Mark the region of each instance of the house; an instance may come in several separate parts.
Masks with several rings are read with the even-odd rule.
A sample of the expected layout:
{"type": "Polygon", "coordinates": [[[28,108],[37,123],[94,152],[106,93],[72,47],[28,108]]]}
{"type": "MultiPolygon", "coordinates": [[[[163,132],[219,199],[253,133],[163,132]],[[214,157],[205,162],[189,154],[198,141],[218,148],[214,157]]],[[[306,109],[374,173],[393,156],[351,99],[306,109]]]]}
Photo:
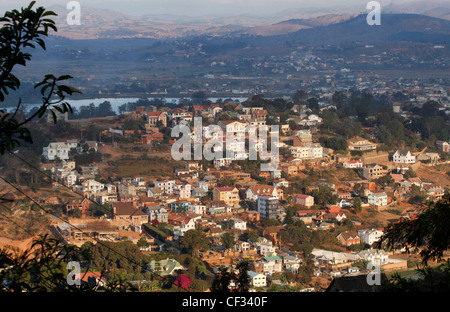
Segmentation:
{"type": "Polygon", "coordinates": [[[187,207],[187,211],[188,211],[195,214],[202,215],[206,214],[207,212],[207,207],[206,205],[198,204],[189,204],[187,207]]]}
{"type": "Polygon", "coordinates": [[[367,243],[365,244],[371,245],[379,240],[382,235],[383,235],[383,231],[375,229],[366,229],[364,230],[360,230],[359,229],[358,234],[362,243],[367,243]]]}
{"type": "Polygon", "coordinates": [[[298,269],[299,269],[302,262],[301,258],[297,257],[295,254],[291,255],[288,254],[283,257],[283,266],[286,271],[290,271],[294,273],[297,273],[298,269]]]}
{"type": "Polygon", "coordinates": [[[159,125],[164,126],[162,127],[167,127],[167,114],[164,112],[156,111],[158,112],[147,112],[147,123],[151,126],[156,127],[159,125]]]}
{"type": "Polygon", "coordinates": [[[64,183],[67,187],[71,187],[76,184],[77,181],[79,176],[78,172],[74,170],[73,170],[68,173],[68,174],[63,177],[64,183]]]}
{"type": "Polygon", "coordinates": [[[343,167],[346,168],[362,168],[363,166],[363,164],[361,160],[350,160],[343,162],[343,167]]]}
{"type": "Polygon", "coordinates": [[[242,120],[221,120],[217,123],[221,128],[227,135],[230,134],[234,136],[244,136],[246,130],[247,124],[248,123],[242,120]]]}
{"type": "Polygon", "coordinates": [[[445,141],[437,140],[436,143],[436,148],[440,151],[444,152],[445,153],[449,153],[450,151],[450,146],[449,142],[445,141]]]}
{"type": "Polygon", "coordinates": [[[70,149],[66,142],[51,142],[47,147],[43,147],[43,151],[42,156],[43,156],[48,160],[53,160],[58,159],[62,160],[66,160],[70,159],[68,154],[70,149]]]}
{"type": "Polygon", "coordinates": [[[117,191],[120,197],[122,197],[135,196],[137,193],[137,186],[130,182],[122,182],[124,183],[119,183],[117,186],[117,191]]]}
{"type": "Polygon", "coordinates": [[[420,153],[416,158],[416,160],[420,161],[420,162],[428,164],[432,164],[434,165],[438,163],[440,159],[440,157],[438,153],[420,153]]]}
{"type": "Polygon", "coordinates": [[[159,276],[163,276],[174,275],[176,274],[178,270],[185,270],[185,269],[177,260],[173,259],[165,258],[167,259],[158,260],[154,260],[150,261],[147,265],[147,270],[150,272],[158,274],[159,276]]]}
{"type": "Polygon", "coordinates": [[[104,184],[99,182],[92,179],[88,179],[88,180],[83,181],[82,185],[82,189],[84,193],[88,193],[88,192],[92,194],[98,193],[104,190],[105,186],[104,184]]]}
{"type": "MultiPolygon", "coordinates": [[[[333,212],[329,212],[324,215],[324,220],[328,221],[329,222],[335,222],[333,221],[341,222],[345,219],[347,218],[344,212],[340,212],[334,211],[333,212]]],[[[327,223],[323,221],[321,225],[323,225],[323,223],[327,223]]]]}
{"type": "Polygon", "coordinates": [[[364,260],[374,264],[379,264],[380,266],[388,263],[389,255],[384,250],[378,249],[367,249],[357,253],[357,256],[364,260]]]}
{"type": "Polygon", "coordinates": [[[173,194],[179,198],[183,199],[190,198],[191,196],[191,185],[188,183],[176,182],[173,186],[173,194]]]}
{"type": "Polygon", "coordinates": [[[247,222],[243,220],[236,218],[230,218],[228,221],[232,229],[244,231],[248,230],[247,229],[247,222]]]}
{"type": "Polygon", "coordinates": [[[150,197],[155,198],[157,199],[162,197],[164,193],[162,189],[159,187],[150,187],[147,192],[147,196],[150,197]]]}
{"type": "Polygon", "coordinates": [[[440,200],[444,196],[445,190],[445,189],[438,185],[434,184],[423,183],[422,188],[422,189],[426,191],[427,195],[427,197],[429,200],[436,201],[440,200]]]}
{"type": "Polygon", "coordinates": [[[388,198],[386,193],[385,192],[381,192],[377,193],[371,192],[368,196],[368,204],[377,207],[382,207],[387,206],[388,202],[388,198]]]}
{"type": "Polygon", "coordinates": [[[86,198],[81,198],[79,199],[73,199],[69,200],[67,204],[66,203],[66,208],[68,212],[72,211],[76,209],[79,209],[81,212],[82,217],[86,215],[86,214],[89,210],[89,200],[86,198]]]}
{"type": "Polygon", "coordinates": [[[278,197],[270,196],[259,195],[257,201],[257,211],[260,213],[261,217],[275,219],[277,218],[279,213],[278,208],[278,204],[279,202],[278,197]]]}
{"type": "Polygon", "coordinates": [[[266,287],[267,285],[266,275],[262,274],[252,271],[248,271],[248,275],[250,279],[250,282],[251,286],[256,287],[266,287]]]}
{"type": "Polygon", "coordinates": [[[273,245],[272,241],[269,240],[265,238],[263,238],[257,241],[256,244],[256,248],[259,254],[264,257],[274,255],[275,253],[275,249],[277,249],[273,245]]]}
{"type": "Polygon", "coordinates": [[[399,164],[414,164],[416,161],[416,156],[412,154],[409,150],[398,150],[393,154],[392,158],[394,163],[399,164]]]}
{"type": "Polygon", "coordinates": [[[258,196],[262,195],[267,196],[278,197],[277,189],[275,186],[271,185],[253,185],[255,186],[251,186],[245,193],[245,196],[246,200],[251,201],[256,201],[258,197],[258,196]]]}
{"type": "Polygon", "coordinates": [[[373,143],[366,139],[357,136],[347,140],[348,144],[348,149],[351,151],[360,151],[375,150],[378,146],[374,143],[373,143]]]}
{"type": "Polygon", "coordinates": [[[276,256],[268,256],[264,257],[262,261],[261,261],[263,273],[270,276],[271,275],[275,273],[282,272],[283,270],[283,263],[282,259],[278,256],[274,255],[276,256]]]}
{"type": "Polygon", "coordinates": [[[383,176],[383,167],[377,164],[368,164],[361,168],[359,168],[359,171],[362,177],[365,179],[371,180],[376,179],[382,176],[383,176]]]}
{"type": "Polygon", "coordinates": [[[156,220],[161,223],[168,223],[168,213],[167,209],[162,206],[156,205],[158,206],[150,206],[146,208],[146,213],[148,214],[150,222],[154,220],[156,220]]]}
{"type": "Polygon", "coordinates": [[[361,241],[359,236],[357,232],[355,231],[346,231],[338,234],[336,237],[341,243],[343,245],[347,247],[352,245],[359,244],[360,244],[361,241]]]}
{"type": "Polygon", "coordinates": [[[244,220],[247,220],[251,222],[258,221],[260,221],[260,214],[256,211],[246,211],[242,213],[241,216],[244,220]]]}
{"type": "Polygon", "coordinates": [[[294,204],[298,204],[305,207],[309,209],[310,208],[314,205],[314,197],[310,195],[304,194],[294,194],[296,195],[292,195],[292,201],[294,204]]]}
{"type": "Polygon", "coordinates": [[[194,214],[189,217],[184,216],[180,216],[172,214],[169,214],[169,223],[174,224],[178,224],[173,227],[174,239],[177,240],[184,235],[187,231],[195,229],[195,225],[197,221],[201,220],[201,216],[199,215],[194,215],[194,214]]]}
{"type": "Polygon", "coordinates": [[[222,201],[226,203],[227,205],[232,206],[238,205],[240,200],[239,193],[238,189],[235,187],[215,187],[213,191],[213,201],[222,201]]]}
{"type": "Polygon", "coordinates": [[[133,202],[112,202],[111,204],[113,212],[113,220],[118,221],[126,221],[133,225],[141,225],[148,222],[149,217],[146,213],[139,209],[134,206],[133,202]]]}
{"type": "Polygon", "coordinates": [[[284,179],[278,179],[273,181],[272,184],[276,187],[278,188],[283,187],[288,188],[289,186],[289,181],[287,181],[287,180],[283,178],[284,179]]]}
{"type": "Polygon", "coordinates": [[[174,186],[176,182],[175,180],[164,180],[160,181],[154,181],[154,186],[161,189],[162,192],[166,194],[173,194],[174,186]]]}

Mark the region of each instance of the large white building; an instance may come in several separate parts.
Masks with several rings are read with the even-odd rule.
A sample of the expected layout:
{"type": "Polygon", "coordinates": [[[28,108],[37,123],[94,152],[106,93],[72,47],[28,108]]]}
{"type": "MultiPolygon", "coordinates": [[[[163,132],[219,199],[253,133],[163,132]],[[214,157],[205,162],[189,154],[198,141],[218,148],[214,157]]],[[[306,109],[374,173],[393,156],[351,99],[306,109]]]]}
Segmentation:
{"type": "Polygon", "coordinates": [[[93,194],[98,193],[105,189],[105,185],[99,182],[92,179],[87,179],[89,180],[85,180],[82,184],[83,191],[84,193],[88,192],[93,194]]]}
{"type": "Polygon", "coordinates": [[[393,155],[393,161],[394,163],[403,164],[414,164],[416,161],[416,157],[410,151],[406,150],[397,150],[393,155]]]}
{"type": "Polygon", "coordinates": [[[61,160],[66,160],[70,159],[68,154],[70,149],[67,143],[63,142],[53,142],[48,144],[48,146],[43,148],[43,152],[42,155],[48,160],[56,160],[54,159],[58,158],[61,160]]]}
{"type": "Polygon", "coordinates": [[[374,194],[373,192],[368,195],[368,204],[376,207],[380,207],[387,206],[388,200],[387,194],[385,192],[375,193],[374,194]]]}
{"type": "Polygon", "coordinates": [[[250,271],[249,270],[248,275],[250,278],[250,282],[253,287],[266,287],[267,285],[267,283],[266,276],[262,274],[252,271],[250,271]]]}
{"type": "Polygon", "coordinates": [[[360,240],[363,244],[364,243],[371,245],[379,240],[382,235],[383,235],[383,231],[375,229],[368,229],[364,230],[359,230],[358,233],[359,238],[360,236],[360,240]]]}
{"type": "Polygon", "coordinates": [[[174,187],[175,183],[175,180],[164,180],[160,181],[154,181],[154,186],[160,188],[163,193],[169,194],[173,194],[174,187]]]}

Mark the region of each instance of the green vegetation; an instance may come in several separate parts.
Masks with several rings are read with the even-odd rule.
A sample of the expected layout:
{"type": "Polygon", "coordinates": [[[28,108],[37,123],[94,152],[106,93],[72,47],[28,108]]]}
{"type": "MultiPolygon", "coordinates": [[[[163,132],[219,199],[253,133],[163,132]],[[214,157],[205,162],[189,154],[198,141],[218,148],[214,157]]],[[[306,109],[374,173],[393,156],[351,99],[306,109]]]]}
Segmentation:
{"type": "MultiPolygon", "coordinates": [[[[27,61],[31,60],[31,54],[27,52],[29,48],[34,48],[38,46],[45,50],[46,45],[42,37],[47,37],[50,29],[57,31],[55,23],[50,17],[56,15],[53,11],[47,11],[44,7],[32,8],[36,2],[32,1],[29,6],[20,10],[7,11],[1,19],[2,25],[0,32],[0,101],[4,102],[6,97],[10,92],[17,91],[21,85],[21,81],[13,72],[17,66],[26,66],[27,61]]],[[[42,81],[36,84],[34,88],[41,88],[42,104],[30,117],[24,117],[19,111],[21,99],[17,100],[16,110],[12,114],[2,108],[0,112],[0,155],[26,142],[32,143],[33,141],[30,130],[24,126],[36,117],[41,118],[50,107],[62,113],[71,111],[71,107],[65,99],[67,95],[81,92],[73,87],[59,84],[63,81],[73,78],[69,75],[55,76],[47,73],[42,81]]],[[[56,124],[56,113],[50,109],[50,111],[56,124]]]]}

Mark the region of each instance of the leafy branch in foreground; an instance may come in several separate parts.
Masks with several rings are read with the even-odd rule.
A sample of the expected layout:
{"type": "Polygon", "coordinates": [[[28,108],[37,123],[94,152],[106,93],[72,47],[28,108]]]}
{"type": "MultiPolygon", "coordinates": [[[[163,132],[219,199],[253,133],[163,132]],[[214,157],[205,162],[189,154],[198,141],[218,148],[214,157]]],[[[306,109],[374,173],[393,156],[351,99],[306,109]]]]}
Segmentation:
{"type": "Polygon", "coordinates": [[[424,263],[430,260],[440,260],[445,252],[450,246],[450,194],[446,193],[442,199],[436,202],[428,204],[416,219],[400,222],[395,224],[388,228],[384,234],[377,243],[377,247],[393,248],[395,249],[404,248],[408,251],[412,249],[420,249],[419,253],[424,263]]]}
{"type": "MultiPolygon", "coordinates": [[[[31,54],[25,50],[38,46],[45,50],[46,46],[42,37],[47,37],[50,29],[57,31],[54,21],[48,17],[57,15],[52,11],[48,11],[43,7],[33,8],[36,1],[32,1],[28,7],[5,12],[4,16],[0,18],[0,102],[4,102],[10,91],[16,91],[20,88],[21,82],[19,78],[13,74],[14,68],[19,65],[24,66],[31,58],[31,54]]],[[[81,92],[74,88],[60,83],[73,77],[66,75],[56,77],[50,74],[45,76],[43,80],[35,85],[35,89],[41,87],[42,103],[39,109],[31,116],[27,118],[20,118],[17,113],[21,107],[20,97],[15,110],[12,114],[5,109],[0,109],[0,155],[18,146],[23,142],[33,143],[30,131],[24,125],[36,117],[41,118],[50,106],[60,113],[73,112],[70,104],[65,101],[66,96],[81,92]]],[[[51,110],[54,122],[56,123],[56,113],[51,110]]]]}

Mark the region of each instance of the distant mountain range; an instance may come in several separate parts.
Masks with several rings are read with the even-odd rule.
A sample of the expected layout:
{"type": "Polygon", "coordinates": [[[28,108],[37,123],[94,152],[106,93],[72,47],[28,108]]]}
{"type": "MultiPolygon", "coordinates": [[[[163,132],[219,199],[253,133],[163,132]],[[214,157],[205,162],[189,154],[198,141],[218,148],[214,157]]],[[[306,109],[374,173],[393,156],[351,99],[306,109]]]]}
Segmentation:
{"type": "MultiPolygon", "coordinates": [[[[170,39],[203,36],[240,36],[244,35],[267,36],[281,36],[307,30],[303,35],[313,36],[324,29],[312,30],[318,27],[324,27],[332,25],[342,25],[328,29],[329,33],[326,37],[334,38],[344,27],[355,27],[357,22],[353,19],[359,15],[367,13],[364,6],[360,8],[337,7],[327,8],[309,8],[286,10],[266,16],[240,15],[232,16],[207,16],[195,17],[171,15],[151,15],[133,16],[114,11],[83,6],[81,13],[81,25],[67,25],[66,18],[69,11],[63,6],[53,6],[48,9],[55,11],[59,16],[55,18],[58,28],[57,35],[73,39],[102,39],[134,38],[170,39]]],[[[390,5],[382,8],[382,26],[389,34],[394,21],[390,21],[388,16],[394,13],[401,13],[418,14],[441,19],[450,22],[450,2],[424,1],[390,5]]],[[[410,15],[404,18],[406,24],[400,25],[404,31],[422,31],[421,25],[426,21],[422,18],[415,21],[416,15],[410,15]]],[[[355,29],[353,36],[357,36],[363,29],[355,29]]],[[[432,28],[438,22],[429,20],[432,28]]]]}

